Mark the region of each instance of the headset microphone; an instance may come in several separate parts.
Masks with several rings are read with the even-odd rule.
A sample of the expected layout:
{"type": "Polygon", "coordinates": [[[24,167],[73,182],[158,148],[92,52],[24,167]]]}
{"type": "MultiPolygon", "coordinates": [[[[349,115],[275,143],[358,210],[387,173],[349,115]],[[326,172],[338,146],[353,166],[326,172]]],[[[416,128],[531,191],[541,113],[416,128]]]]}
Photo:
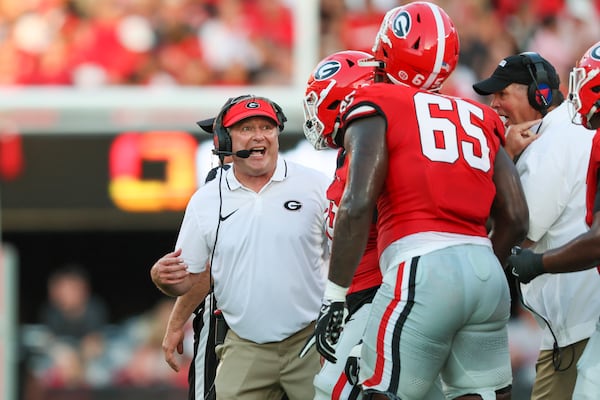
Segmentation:
{"type": "Polygon", "coordinates": [[[249,158],[251,154],[251,150],[242,150],[235,152],[224,151],[220,151],[216,149],[213,149],[212,152],[214,155],[221,156],[235,156],[239,158],[249,158]]]}

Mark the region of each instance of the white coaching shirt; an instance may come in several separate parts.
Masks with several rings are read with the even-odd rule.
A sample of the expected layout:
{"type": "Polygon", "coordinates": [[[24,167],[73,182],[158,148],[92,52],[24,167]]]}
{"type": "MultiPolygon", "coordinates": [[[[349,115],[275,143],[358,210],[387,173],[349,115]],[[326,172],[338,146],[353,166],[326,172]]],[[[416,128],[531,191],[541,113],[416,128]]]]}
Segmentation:
{"type": "MultiPolygon", "coordinates": [[[[594,132],[571,122],[568,102],[564,101],[561,105],[547,114],[543,119],[538,138],[525,149],[516,164],[529,208],[529,231],[527,237],[536,243],[531,250],[540,253],[561,246],[586,231],[585,214],[586,175],[594,132]]],[[[527,284],[521,286],[525,302],[550,322],[560,348],[590,337],[600,314],[600,277],[595,268],[585,271],[556,274],[542,274],[527,284]]],[[[541,350],[553,349],[553,337],[544,322],[540,321],[543,331],[541,350]]]]}
{"type": "Polygon", "coordinates": [[[231,329],[242,338],[258,343],[276,342],[286,338],[304,328],[317,317],[320,308],[329,256],[325,230],[326,192],[330,179],[320,172],[280,158],[271,181],[258,193],[243,187],[230,169],[197,190],[188,203],[175,248],[182,248],[182,256],[192,274],[202,272],[210,259],[216,239],[216,247],[211,265],[215,292],[219,307],[231,329]],[[221,194],[218,188],[221,180],[221,194]]]}

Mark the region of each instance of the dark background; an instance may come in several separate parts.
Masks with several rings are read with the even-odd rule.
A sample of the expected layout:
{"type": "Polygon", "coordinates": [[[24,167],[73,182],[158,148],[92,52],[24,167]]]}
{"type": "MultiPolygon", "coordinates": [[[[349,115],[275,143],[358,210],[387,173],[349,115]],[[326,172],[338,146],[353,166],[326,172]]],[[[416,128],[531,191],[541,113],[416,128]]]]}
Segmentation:
{"type": "Polygon", "coordinates": [[[19,264],[19,314],[21,323],[36,323],[40,305],[46,300],[46,281],[51,272],[65,263],[76,262],[85,267],[89,273],[93,291],[108,303],[111,322],[117,323],[133,315],[139,314],[151,308],[163,296],[153,285],[149,276],[149,270],[155,260],[174,248],[177,231],[173,231],[133,232],[80,232],[8,232],[3,235],[3,241],[11,244],[18,250],[19,264]]]}

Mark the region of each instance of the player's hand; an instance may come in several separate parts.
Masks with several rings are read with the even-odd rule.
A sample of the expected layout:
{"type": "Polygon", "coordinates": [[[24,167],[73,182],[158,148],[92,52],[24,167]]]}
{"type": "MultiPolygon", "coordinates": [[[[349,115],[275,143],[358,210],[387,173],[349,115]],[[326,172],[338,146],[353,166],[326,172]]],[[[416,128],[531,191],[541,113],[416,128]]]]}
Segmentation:
{"type": "Polygon", "coordinates": [[[335,353],[335,347],[342,332],[345,319],[347,315],[347,310],[345,306],[345,301],[332,301],[328,299],[324,299],[315,328],[315,342],[317,350],[326,360],[336,364],[337,360],[335,353]]]}
{"type": "Polygon", "coordinates": [[[348,356],[344,370],[344,372],[349,383],[354,386],[358,385],[359,375],[359,366],[362,347],[362,340],[360,340],[359,343],[352,348],[348,356]]]}
{"type": "Polygon", "coordinates": [[[504,148],[513,161],[515,157],[522,153],[525,148],[532,142],[538,138],[538,135],[530,129],[535,125],[541,122],[541,118],[536,120],[528,121],[518,124],[510,125],[506,131],[506,136],[504,148]]]}
{"type": "Polygon", "coordinates": [[[308,338],[305,344],[301,350],[298,357],[303,358],[315,344],[315,333],[313,332],[308,338]]]}
{"type": "Polygon", "coordinates": [[[522,283],[526,284],[536,277],[546,272],[544,269],[542,260],[543,254],[535,253],[528,249],[522,249],[516,245],[512,250],[512,255],[508,257],[508,265],[510,268],[512,274],[522,283]]]}

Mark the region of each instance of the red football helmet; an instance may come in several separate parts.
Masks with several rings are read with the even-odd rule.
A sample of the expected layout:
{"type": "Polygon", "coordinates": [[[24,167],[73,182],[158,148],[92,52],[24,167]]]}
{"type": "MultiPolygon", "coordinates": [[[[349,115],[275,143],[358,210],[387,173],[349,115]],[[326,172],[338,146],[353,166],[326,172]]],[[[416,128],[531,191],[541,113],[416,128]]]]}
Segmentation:
{"type": "Polygon", "coordinates": [[[376,60],[382,62],[384,73],[391,82],[397,84],[402,83],[415,87],[433,91],[438,90],[455,68],[458,61],[459,51],[459,37],[453,22],[443,9],[436,5],[428,2],[414,2],[406,5],[397,7],[387,12],[382,22],[373,47],[373,52],[376,60]]]}
{"type": "Polygon", "coordinates": [[[336,135],[340,127],[339,121],[340,106],[353,90],[371,84],[374,78],[374,68],[368,63],[359,65],[359,61],[372,59],[372,55],[366,52],[349,50],[338,52],[328,56],[319,62],[308,79],[304,101],[304,112],[305,122],[303,126],[304,133],[308,141],[318,150],[328,147],[333,148],[341,147],[341,143],[336,143],[336,135]]]}
{"type": "Polygon", "coordinates": [[[590,122],[593,115],[600,110],[600,41],[590,47],[570,73],[569,82],[569,94],[568,98],[573,105],[575,110],[581,117],[581,123],[589,129],[593,129],[590,122]]]}

